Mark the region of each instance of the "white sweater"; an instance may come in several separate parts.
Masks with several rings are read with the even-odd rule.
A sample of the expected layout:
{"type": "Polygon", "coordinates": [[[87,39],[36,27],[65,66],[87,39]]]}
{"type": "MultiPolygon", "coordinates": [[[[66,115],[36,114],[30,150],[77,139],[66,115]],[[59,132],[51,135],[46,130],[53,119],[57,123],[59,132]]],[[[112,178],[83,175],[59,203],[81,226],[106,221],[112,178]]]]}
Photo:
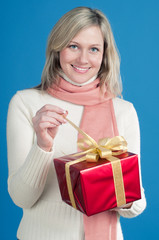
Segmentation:
{"type": "MultiPolygon", "coordinates": [[[[83,106],[77,105],[54,98],[46,93],[35,89],[31,89],[18,92],[12,99],[9,106],[7,125],[8,162],[9,167],[8,190],[11,197],[15,204],[23,209],[23,216],[16,236],[21,240],[84,240],[83,217],[81,212],[74,209],[62,201],[59,189],[53,162],[53,158],[76,152],[77,132],[71,125],[67,123],[60,126],[57,136],[55,138],[52,152],[46,152],[39,148],[36,142],[36,136],[33,127],[32,118],[40,108],[46,104],[51,104],[56,105],[68,111],[68,117],[78,126],[79,126],[83,110],[83,106]]],[[[128,143],[128,147],[129,151],[136,153],[140,155],[140,140],[138,119],[134,108],[132,104],[116,97],[113,101],[118,128],[120,135],[125,137],[128,143]]],[[[142,190],[142,199],[134,202],[131,208],[118,210],[117,236],[119,240],[123,239],[119,218],[120,215],[129,218],[139,215],[146,208],[146,202],[143,187],[142,190]]]]}

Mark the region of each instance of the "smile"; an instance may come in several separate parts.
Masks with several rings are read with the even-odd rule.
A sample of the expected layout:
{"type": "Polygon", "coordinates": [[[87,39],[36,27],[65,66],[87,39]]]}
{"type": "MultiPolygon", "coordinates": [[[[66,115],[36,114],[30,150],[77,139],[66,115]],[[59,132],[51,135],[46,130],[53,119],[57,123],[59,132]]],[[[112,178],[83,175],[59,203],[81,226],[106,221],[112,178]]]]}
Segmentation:
{"type": "Polygon", "coordinates": [[[84,68],[78,67],[74,65],[71,64],[72,68],[73,67],[75,71],[84,73],[87,72],[90,68],[91,67],[84,68]]]}

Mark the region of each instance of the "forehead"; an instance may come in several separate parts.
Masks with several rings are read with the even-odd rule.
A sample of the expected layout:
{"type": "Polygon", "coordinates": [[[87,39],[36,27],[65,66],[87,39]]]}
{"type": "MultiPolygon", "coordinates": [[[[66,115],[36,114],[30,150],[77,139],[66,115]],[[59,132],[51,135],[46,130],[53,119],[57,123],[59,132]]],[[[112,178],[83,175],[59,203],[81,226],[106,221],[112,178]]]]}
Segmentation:
{"type": "Polygon", "coordinates": [[[86,28],[85,28],[79,31],[71,41],[73,41],[78,43],[93,44],[91,45],[96,44],[103,45],[104,39],[103,40],[103,35],[100,28],[97,26],[91,26],[86,28]]]}

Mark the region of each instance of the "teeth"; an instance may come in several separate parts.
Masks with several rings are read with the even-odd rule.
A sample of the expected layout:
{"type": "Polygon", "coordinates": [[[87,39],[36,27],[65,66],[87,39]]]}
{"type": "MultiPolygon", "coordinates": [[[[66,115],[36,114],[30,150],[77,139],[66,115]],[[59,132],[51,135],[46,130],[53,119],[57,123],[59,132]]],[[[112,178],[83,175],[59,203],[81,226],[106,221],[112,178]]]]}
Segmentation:
{"type": "Polygon", "coordinates": [[[89,69],[90,68],[80,68],[73,65],[72,66],[78,70],[83,71],[85,71],[89,69]]]}

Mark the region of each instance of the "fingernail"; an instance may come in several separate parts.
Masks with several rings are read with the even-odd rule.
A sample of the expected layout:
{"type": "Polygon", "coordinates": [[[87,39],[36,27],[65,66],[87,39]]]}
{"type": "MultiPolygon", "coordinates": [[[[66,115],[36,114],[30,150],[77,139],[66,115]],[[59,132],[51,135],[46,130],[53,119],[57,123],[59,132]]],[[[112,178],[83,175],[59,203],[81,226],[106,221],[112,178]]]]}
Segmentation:
{"type": "Polygon", "coordinates": [[[67,114],[65,113],[68,111],[64,110],[62,112],[63,114],[67,114]]]}

